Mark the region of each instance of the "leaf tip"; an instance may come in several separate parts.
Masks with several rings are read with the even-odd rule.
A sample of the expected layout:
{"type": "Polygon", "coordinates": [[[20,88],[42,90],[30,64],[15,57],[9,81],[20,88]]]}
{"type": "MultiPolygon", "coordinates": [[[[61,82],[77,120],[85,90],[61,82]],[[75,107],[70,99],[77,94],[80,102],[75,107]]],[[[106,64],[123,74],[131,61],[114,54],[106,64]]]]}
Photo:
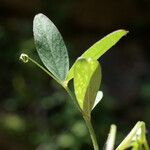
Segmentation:
{"type": "Polygon", "coordinates": [[[79,60],[83,61],[81,60],[85,60],[86,59],[82,57],[78,57],[77,60],[77,61],[79,60]]]}
{"type": "Polygon", "coordinates": [[[124,29],[120,29],[120,32],[121,30],[124,34],[125,35],[126,35],[130,32],[128,30],[124,29]]]}
{"type": "Polygon", "coordinates": [[[36,14],[34,18],[36,18],[40,17],[45,16],[45,15],[41,13],[37,13],[39,14],[36,14]]]}
{"type": "Polygon", "coordinates": [[[124,30],[126,31],[126,35],[127,34],[130,32],[128,30],[124,30]]]}
{"type": "Polygon", "coordinates": [[[39,21],[39,20],[43,18],[48,18],[44,15],[45,14],[39,13],[36,15],[35,16],[33,21],[34,23],[39,21]]]}

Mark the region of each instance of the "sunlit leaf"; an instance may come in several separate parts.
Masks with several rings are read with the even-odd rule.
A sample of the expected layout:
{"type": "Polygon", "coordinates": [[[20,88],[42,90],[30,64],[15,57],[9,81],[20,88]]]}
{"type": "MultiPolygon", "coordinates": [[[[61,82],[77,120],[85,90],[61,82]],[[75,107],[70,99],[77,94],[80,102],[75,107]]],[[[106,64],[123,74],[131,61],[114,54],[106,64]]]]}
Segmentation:
{"type": "Polygon", "coordinates": [[[94,104],[97,93],[98,92],[101,80],[101,69],[98,61],[90,58],[87,59],[81,58],[79,59],[78,59],[74,69],[74,86],[76,97],[80,107],[83,111],[85,114],[90,115],[92,109],[94,104]]]}
{"type": "Polygon", "coordinates": [[[103,97],[103,92],[102,91],[98,91],[96,96],[94,104],[92,109],[94,109],[99,102],[100,102],[103,97]]]}
{"type": "Polygon", "coordinates": [[[140,149],[138,148],[143,147],[146,149],[144,150],[149,150],[149,146],[146,139],[145,123],[142,121],[138,121],[136,125],[134,127],[126,137],[116,149],[117,150],[121,150],[126,149],[130,147],[132,147],[133,149],[137,149],[135,148],[140,149]]]}
{"type": "Polygon", "coordinates": [[[44,15],[42,14],[37,14],[34,19],[33,26],[34,37],[36,48],[41,59],[43,63],[46,67],[53,75],[59,79],[59,80],[64,81],[69,68],[69,63],[67,50],[64,42],[61,35],[56,27],[51,21],[51,20],[44,15]]]}
{"type": "MultiPolygon", "coordinates": [[[[122,29],[115,31],[109,34],[103,38],[99,41],[97,42],[81,55],[81,57],[85,58],[89,58],[89,57],[93,59],[97,59],[101,57],[104,53],[117,43],[120,39],[128,33],[128,31],[124,30],[120,30],[122,29]]],[[[76,63],[77,62],[75,62],[69,71],[67,75],[67,79],[66,79],[69,83],[69,79],[70,81],[73,77],[74,73],[73,74],[74,70],[74,67],[76,63]]]]}

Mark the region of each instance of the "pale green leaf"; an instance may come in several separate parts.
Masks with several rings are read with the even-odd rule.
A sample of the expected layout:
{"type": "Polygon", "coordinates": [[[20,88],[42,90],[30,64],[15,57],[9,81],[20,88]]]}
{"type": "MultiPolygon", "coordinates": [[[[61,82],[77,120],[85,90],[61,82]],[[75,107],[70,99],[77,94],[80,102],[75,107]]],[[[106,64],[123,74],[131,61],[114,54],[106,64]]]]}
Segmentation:
{"type": "Polygon", "coordinates": [[[103,97],[103,92],[102,91],[98,91],[96,96],[94,104],[92,109],[94,109],[99,102],[100,102],[103,97]]]}
{"type": "Polygon", "coordinates": [[[101,79],[101,69],[98,61],[90,58],[87,59],[81,58],[79,59],[78,59],[74,69],[74,87],[77,100],[79,105],[81,109],[86,115],[90,115],[91,111],[93,107],[98,90],[100,85],[101,79]]]}
{"type": "MultiPolygon", "coordinates": [[[[99,41],[97,42],[81,55],[81,57],[85,58],[89,58],[89,57],[93,59],[98,59],[108,50],[113,46],[124,36],[128,33],[128,31],[120,29],[120,30],[115,31],[109,34],[103,38],[99,41]]],[[[66,79],[68,83],[73,77],[74,73],[73,74],[74,70],[74,67],[76,63],[77,62],[75,62],[69,71],[67,75],[67,79],[66,79]]]]}
{"type": "MultiPolygon", "coordinates": [[[[147,142],[146,144],[145,131],[145,123],[141,121],[138,121],[134,127],[126,137],[116,149],[117,150],[123,150],[133,146],[135,146],[136,142],[138,142],[138,141],[142,143],[144,146],[148,147],[147,142]],[[144,136],[144,141],[142,137],[144,136]],[[144,131],[143,129],[144,127],[144,131]]],[[[137,144],[136,146],[138,146],[137,144]]]]}
{"type": "Polygon", "coordinates": [[[33,24],[33,28],[35,44],[37,50],[41,60],[46,67],[53,75],[59,79],[59,80],[64,81],[66,77],[66,75],[69,69],[69,62],[67,50],[65,44],[61,35],[56,27],[51,20],[44,15],[43,14],[39,14],[35,16],[33,24]]]}

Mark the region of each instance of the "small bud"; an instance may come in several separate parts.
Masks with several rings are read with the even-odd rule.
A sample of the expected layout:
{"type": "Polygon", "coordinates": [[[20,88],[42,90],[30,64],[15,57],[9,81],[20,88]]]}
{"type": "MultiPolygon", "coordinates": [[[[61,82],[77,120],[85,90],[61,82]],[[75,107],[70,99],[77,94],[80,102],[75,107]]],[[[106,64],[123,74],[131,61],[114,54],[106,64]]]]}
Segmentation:
{"type": "Polygon", "coordinates": [[[29,60],[29,58],[27,54],[21,53],[23,54],[21,54],[19,59],[21,60],[25,63],[27,63],[29,60]]]}

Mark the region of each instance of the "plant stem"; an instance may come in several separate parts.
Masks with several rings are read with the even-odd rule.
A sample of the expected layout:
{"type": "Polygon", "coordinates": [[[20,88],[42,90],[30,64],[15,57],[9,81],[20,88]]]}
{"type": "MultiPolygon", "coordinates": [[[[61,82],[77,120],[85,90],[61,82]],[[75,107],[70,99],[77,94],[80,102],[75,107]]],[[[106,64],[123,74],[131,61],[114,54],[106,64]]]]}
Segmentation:
{"type": "Polygon", "coordinates": [[[76,106],[77,106],[78,110],[82,113],[82,111],[75,97],[72,92],[68,87],[68,86],[61,85],[63,86],[63,87],[71,98],[76,106]]]}
{"type": "Polygon", "coordinates": [[[86,125],[89,131],[91,138],[93,144],[94,150],[99,150],[99,148],[96,137],[92,124],[90,119],[86,117],[83,116],[84,119],[86,123],[86,125]]]}
{"type": "Polygon", "coordinates": [[[41,69],[55,80],[60,84],[62,84],[60,80],[51,73],[46,69],[34,60],[28,56],[28,59],[33,63],[39,67],[41,69]]]}
{"type": "Polygon", "coordinates": [[[81,109],[75,97],[69,88],[67,87],[68,86],[64,87],[67,92],[78,108],[82,115],[85,121],[87,127],[89,131],[91,138],[93,144],[94,150],[99,150],[99,148],[96,137],[92,124],[89,116],[86,116],[81,109]]]}

